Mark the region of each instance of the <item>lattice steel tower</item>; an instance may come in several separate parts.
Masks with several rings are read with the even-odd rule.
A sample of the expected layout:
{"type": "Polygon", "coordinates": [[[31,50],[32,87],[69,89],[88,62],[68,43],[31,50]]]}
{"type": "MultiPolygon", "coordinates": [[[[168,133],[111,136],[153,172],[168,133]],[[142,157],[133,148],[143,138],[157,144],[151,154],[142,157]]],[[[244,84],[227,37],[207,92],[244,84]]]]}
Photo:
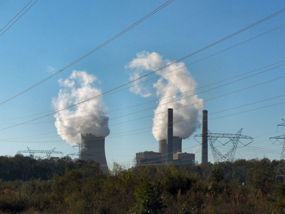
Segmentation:
{"type": "Polygon", "coordinates": [[[55,148],[51,150],[32,150],[28,147],[27,146],[28,150],[22,150],[17,152],[17,154],[29,153],[30,155],[30,157],[35,158],[35,153],[44,153],[46,154],[46,158],[49,159],[50,159],[52,153],[53,154],[58,154],[63,155],[63,153],[58,151],[55,151],[56,148],[55,148]]]}
{"type": "MultiPolygon", "coordinates": [[[[231,163],[234,159],[234,157],[238,144],[239,143],[240,143],[245,146],[246,146],[251,143],[252,143],[253,139],[254,138],[244,135],[241,134],[242,130],[241,128],[237,133],[238,134],[215,133],[211,133],[208,129],[208,140],[212,151],[213,157],[215,162],[230,161],[231,163]],[[232,148],[228,150],[226,154],[222,154],[217,148],[215,145],[214,145],[216,141],[219,141],[223,147],[229,143],[232,143],[232,148]],[[222,143],[217,139],[219,139],[222,138],[229,139],[226,143],[222,143]],[[246,144],[245,144],[239,140],[241,139],[245,139],[250,140],[250,142],[246,144]]],[[[198,135],[194,135],[194,139],[198,142],[195,138],[200,137],[203,135],[199,134],[198,135]]]]}
{"type": "MultiPolygon", "coordinates": [[[[283,177],[285,183],[285,167],[284,162],[281,166],[281,161],[282,159],[285,160],[285,134],[283,135],[282,135],[277,136],[273,137],[268,138],[275,144],[277,142],[281,144],[283,144],[283,145],[282,149],[279,163],[277,169],[276,178],[279,177],[283,177]]],[[[278,124],[277,127],[280,126],[285,126],[285,121],[283,118],[284,123],[278,124]]]]}
{"type": "Polygon", "coordinates": [[[77,142],[75,146],[71,146],[74,147],[78,147],[79,149],[77,153],[72,153],[66,155],[68,156],[77,156],[77,157],[79,160],[81,148],[82,146],[81,142],[77,142]]]}

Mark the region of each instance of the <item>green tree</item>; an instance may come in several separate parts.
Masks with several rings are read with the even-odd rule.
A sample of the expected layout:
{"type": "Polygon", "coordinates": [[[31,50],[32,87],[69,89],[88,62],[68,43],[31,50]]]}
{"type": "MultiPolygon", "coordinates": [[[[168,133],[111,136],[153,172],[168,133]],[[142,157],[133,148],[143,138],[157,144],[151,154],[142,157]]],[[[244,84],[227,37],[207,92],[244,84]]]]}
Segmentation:
{"type": "Polygon", "coordinates": [[[162,190],[160,183],[155,183],[148,181],[144,180],[142,183],[137,186],[134,194],[137,201],[137,202],[132,212],[132,213],[147,214],[154,214],[158,213],[158,211],[162,210],[164,207],[161,195],[161,188],[162,190]]]}
{"type": "Polygon", "coordinates": [[[252,167],[249,171],[249,181],[256,189],[260,189],[263,191],[265,191],[266,187],[267,184],[271,184],[273,183],[275,179],[276,173],[274,170],[274,168],[269,159],[265,158],[261,159],[263,160],[255,160],[253,161],[254,163],[252,167]]]}
{"type": "Polygon", "coordinates": [[[224,179],[224,175],[222,171],[218,169],[213,169],[212,172],[212,180],[218,182],[222,181],[224,179]]]}

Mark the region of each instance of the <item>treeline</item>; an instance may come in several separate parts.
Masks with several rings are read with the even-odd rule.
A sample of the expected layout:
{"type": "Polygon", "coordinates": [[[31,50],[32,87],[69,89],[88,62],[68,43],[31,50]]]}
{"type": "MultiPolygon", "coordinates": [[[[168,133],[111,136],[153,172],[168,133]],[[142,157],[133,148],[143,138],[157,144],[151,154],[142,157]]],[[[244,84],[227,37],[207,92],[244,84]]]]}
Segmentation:
{"type": "Polygon", "coordinates": [[[42,180],[47,180],[51,179],[55,175],[63,175],[68,170],[84,168],[89,168],[95,166],[98,168],[100,166],[96,163],[89,163],[80,160],[74,161],[69,157],[60,158],[40,159],[37,160],[27,156],[17,155],[14,157],[0,156],[0,179],[7,181],[12,181],[19,180],[26,181],[39,179],[42,180]]]}
{"type": "Polygon", "coordinates": [[[151,165],[137,166],[130,169],[124,169],[119,165],[115,163],[112,169],[108,174],[103,174],[98,164],[94,162],[74,161],[68,158],[45,160],[35,160],[28,157],[16,156],[11,158],[5,157],[0,157],[0,213],[72,213],[84,214],[92,213],[105,214],[109,213],[120,214],[132,213],[141,214],[151,213],[158,214],[162,213],[168,214],[229,213],[239,214],[256,213],[263,214],[272,213],[285,213],[285,187],[282,178],[276,179],[276,172],[279,162],[266,159],[240,160],[215,164],[211,164],[187,166],[171,166],[151,165]]]}

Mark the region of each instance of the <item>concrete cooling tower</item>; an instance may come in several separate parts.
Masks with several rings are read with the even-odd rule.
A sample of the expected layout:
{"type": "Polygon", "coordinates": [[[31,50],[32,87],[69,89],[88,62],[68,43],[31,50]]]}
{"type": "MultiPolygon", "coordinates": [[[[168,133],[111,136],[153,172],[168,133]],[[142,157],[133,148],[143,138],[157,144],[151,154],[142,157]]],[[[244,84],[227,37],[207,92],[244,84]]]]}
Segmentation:
{"type": "Polygon", "coordinates": [[[105,154],[105,137],[97,136],[94,135],[90,133],[85,133],[87,134],[81,134],[81,144],[80,159],[85,161],[92,160],[96,162],[99,162],[102,168],[104,173],[106,173],[108,168],[105,154]]]}

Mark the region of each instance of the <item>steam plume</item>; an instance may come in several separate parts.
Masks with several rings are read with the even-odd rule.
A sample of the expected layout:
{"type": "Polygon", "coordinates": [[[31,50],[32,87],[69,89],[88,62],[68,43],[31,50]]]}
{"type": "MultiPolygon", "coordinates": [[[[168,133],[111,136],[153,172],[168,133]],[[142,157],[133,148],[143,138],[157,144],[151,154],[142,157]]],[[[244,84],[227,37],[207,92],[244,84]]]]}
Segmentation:
{"type": "MultiPolygon", "coordinates": [[[[62,139],[71,144],[74,145],[80,140],[80,133],[91,133],[97,136],[107,136],[110,132],[108,125],[108,115],[106,115],[102,109],[103,104],[102,96],[97,98],[81,104],[69,109],[60,112],[55,115],[56,120],[55,124],[58,133],[62,139]]],[[[70,76],[70,77],[64,80],[60,79],[59,84],[63,87],[59,92],[57,98],[53,98],[52,104],[55,109],[62,109],[74,104],[88,99],[97,95],[101,94],[101,90],[91,85],[95,82],[98,81],[96,77],[84,71],[78,71],[74,70],[70,76]]]]}
{"type": "MultiPolygon", "coordinates": [[[[131,81],[135,79],[139,78],[144,70],[155,70],[159,68],[163,63],[162,57],[158,54],[154,52],[152,53],[144,52],[143,52],[136,54],[137,58],[136,58],[126,66],[124,67],[134,69],[129,73],[130,77],[129,80],[131,81]]],[[[143,97],[148,97],[152,95],[149,91],[149,89],[141,84],[137,83],[141,83],[142,79],[133,83],[131,89],[130,87],[130,91],[143,97]]]]}
{"type": "MultiPolygon", "coordinates": [[[[180,63],[173,63],[166,68],[155,73],[162,76],[157,82],[153,84],[153,89],[156,89],[156,94],[160,99],[157,109],[154,111],[155,115],[153,121],[153,127],[152,132],[156,140],[161,140],[166,139],[167,133],[166,134],[167,112],[168,108],[174,108],[174,129],[173,131],[174,135],[184,139],[189,137],[196,129],[200,124],[198,120],[199,113],[203,110],[204,107],[203,100],[194,95],[195,91],[196,83],[183,63],[179,62],[180,63]]],[[[153,71],[163,66],[172,63],[168,60],[163,60],[161,56],[157,53],[149,53],[145,51],[137,54],[137,58],[134,59],[125,67],[134,69],[130,74],[131,78],[135,74],[138,76],[143,75],[143,71],[153,71]]],[[[147,88],[141,85],[134,85],[131,91],[136,94],[139,94],[144,97],[142,93],[136,93],[134,88],[140,88],[141,91],[151,90],[147,88]]]]}

